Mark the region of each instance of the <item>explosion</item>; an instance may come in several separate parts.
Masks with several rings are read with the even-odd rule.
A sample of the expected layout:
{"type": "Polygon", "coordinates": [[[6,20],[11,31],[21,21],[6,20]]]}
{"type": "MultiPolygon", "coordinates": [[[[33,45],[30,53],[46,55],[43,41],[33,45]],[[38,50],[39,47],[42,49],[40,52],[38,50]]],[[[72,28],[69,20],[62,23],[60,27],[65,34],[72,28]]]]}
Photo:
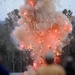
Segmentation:
{"type": "Polygon", "coordinates": [[[56,5],[58,2],[58,0],[24,0],[24,2],[25,2],[23,6],[20,7],[20,11],[19,14],[21,17],[18,22],[19,26],[15,27],[15,30],[12,32],[14,36],[17,40],[19,43],[19,49],[24,50],[26,49],[31,50],[32,54],[31,52],[31,55],[35,62],[34,65],[35,66],[38,61],[39,65],[41,63],[43,63],[39,61],[44,61],[42,60],[46,52],[51,51],[53,51],[55,54],[55,56],[60,55],[62,52],[62,47],[63,47],[67,44],[68,40],[68,37],[67,39],[69,32],[70,34],[72,30],[72,26],[71,24],[65,15],[63,15],[63,14],[56,11],[56,5]]]}

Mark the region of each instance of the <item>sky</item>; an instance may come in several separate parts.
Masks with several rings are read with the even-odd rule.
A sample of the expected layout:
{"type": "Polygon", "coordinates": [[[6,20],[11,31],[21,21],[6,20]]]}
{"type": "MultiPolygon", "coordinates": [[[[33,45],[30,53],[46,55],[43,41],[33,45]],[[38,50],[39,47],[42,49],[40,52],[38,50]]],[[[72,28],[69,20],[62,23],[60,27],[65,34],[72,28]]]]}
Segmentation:
{"type": "MultiPolygon", "coordinates": [[[[4,20],[5,18],[6,16],[7,18],[7,13],[8,13],[15,9],[19,9],[20,7],[20,6],[24,4],[24,0],[0,0],[0,20],[4,20]]],[[[75,14],[75,0],[60,0],[60,5],[58,9],[58,11],[61,11],[65,9],[66,7],[66,9],[70,9],[73,13],[74,16],[75,14]]]]}

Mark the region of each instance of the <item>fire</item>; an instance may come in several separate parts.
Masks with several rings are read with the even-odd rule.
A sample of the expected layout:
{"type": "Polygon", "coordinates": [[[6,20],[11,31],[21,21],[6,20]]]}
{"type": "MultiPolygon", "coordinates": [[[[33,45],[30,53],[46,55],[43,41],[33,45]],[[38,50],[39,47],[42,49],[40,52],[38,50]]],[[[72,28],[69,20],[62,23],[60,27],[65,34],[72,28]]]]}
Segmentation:
{"type": "Polygon", "coordinates": [[[20,50],[23,50],[24,48],[25,47],[23,41],[20,45],[20,50]]]}
{"type": "Polygon", "coordinates": [[[35,0],[30,0],[29,3],[31,6],[34,6],[35,2],[35,0]]]}
{"type": "Polygon", "coordinates": [[[72,30],[72,26],[68,19],[63,14],[56,11],[55,6],[56,8],[55,4],[56,6],[55,1],[57,0],[25,0],[25,5],[20,9],[20,13],[21,19],[19,21],[20,26],[19,27],[15,27],[15,31],[14,29],[13,34],[18,40],[20,45],[20,49],[27,49],[32,50],[32,53],[31,54],[34,59],[34,61],[35,63],[33,64],[35,68],[37,66],[36,63],[39,63],[42,61],[44,64],[43,59],[41,61],[41,57],[45,57],[43,56],[47,53],[45,52],[52,51],[55,53],[55,61],[59,60],[58,59],[57,56],[58,56],[62,53],[61,49],[62,51],[62,47],[63,47],[68,43],[63,43],[68,41],[67,39],[69,32],[70,34],[72,30]],[[37,8],[39,9],[36,9],[37,8]]]}
{"type": "Polygon", "coordinates": [[[31,0],[29,3],[32,7],[34,4],[31,0]]]}
{"type": "Polygon", "coordinates": [[[33,65],[34,69],[37,69],[37,65],[34,61],[33,65]]]}

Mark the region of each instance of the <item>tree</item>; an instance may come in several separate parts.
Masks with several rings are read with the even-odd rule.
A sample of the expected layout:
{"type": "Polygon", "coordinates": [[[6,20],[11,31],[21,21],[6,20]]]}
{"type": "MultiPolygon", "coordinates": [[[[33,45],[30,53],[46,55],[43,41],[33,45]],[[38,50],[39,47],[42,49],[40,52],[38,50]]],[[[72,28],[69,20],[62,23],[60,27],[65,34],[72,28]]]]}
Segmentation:
{"type": "MultiPolygon", "coordinates": [[[[10,19],[9,17],[5,19],[4,23],[3,24],[5,25],[0,25],[0,54],[2,54],[3,58],[3,65],[7,67],[10,71],[11,72],[21,72],[25,70],[26,70],[26,66],[33,63],[31,62],[33,61],[30,55],[30,52],[28,51],[24,51],[24,52],[19,50],[19,48],[18,50],[14,44],[13,44],[11,40],[12,40],[10,36],[11,32],[14,28],[15,25],[14,24],[12,16],[11,17],[10,19]]],[[[14,16],[15,19],[17,15],[18,17],[18,10],[13,10],[12,12],[16,13],[12,15],[14,16]]],[[[18,20],[20,18],[19,16],[18,20]]],[[[17,24],[17,21],[16,22],[17,24]]]]}
{"type": "Polygon", "coordinates": [[[63,14],[67,15],[67,9],[65,9],[61,12],[63,12],[63,14]]]}
{"type": "Polygon", "coordinates": [[[72,13],[74,13],[70,10],[65,9],[61,12],[64,14],[70,19],[72,17],[72,13]]]}

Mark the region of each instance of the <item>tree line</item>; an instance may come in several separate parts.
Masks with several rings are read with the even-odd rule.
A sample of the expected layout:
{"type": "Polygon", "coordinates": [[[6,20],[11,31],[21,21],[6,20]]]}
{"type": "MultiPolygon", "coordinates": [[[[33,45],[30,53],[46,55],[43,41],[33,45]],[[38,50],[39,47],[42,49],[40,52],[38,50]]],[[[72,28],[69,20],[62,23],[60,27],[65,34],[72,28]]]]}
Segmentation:
{"type": "MultiPolygon", "coordinates": [[[[3,25],[0,24],[0,56],[2,56],[2,61],[3,65],[7,67],[8,68],[10,72],[21,72],[26,70],[26,66],[30,64],[32,65],[33,63],[33,61],[30,55],[31,53],[31,52],[27,50],[21,51],[15,47],[15,46],[12,42],[10,36],[11,33],[14,28],[15,25],[17,25],[17,22],[20,17],[18,14],[19,10],[16,9],[12,11],[13,12],[8,13],[8,18],[5,19],[3,25]],[[13,21],[16,19],[16,22],[13,21]]],[[[74,38],[70,41],[70,44],[69,44],[63,48],[64,52],[62,56],[62,58],[68,55],[70,55],[74,57],[75,59],[75,22],[74,24],[71,20],[71,22],[73,26],[73,30],[71,36],[72,37],[74,38]]],[[[69,21],[72,16],[72,11],[70,10],[65,9],[61,12],[66,15],[69,19],[69,21]]]]}

